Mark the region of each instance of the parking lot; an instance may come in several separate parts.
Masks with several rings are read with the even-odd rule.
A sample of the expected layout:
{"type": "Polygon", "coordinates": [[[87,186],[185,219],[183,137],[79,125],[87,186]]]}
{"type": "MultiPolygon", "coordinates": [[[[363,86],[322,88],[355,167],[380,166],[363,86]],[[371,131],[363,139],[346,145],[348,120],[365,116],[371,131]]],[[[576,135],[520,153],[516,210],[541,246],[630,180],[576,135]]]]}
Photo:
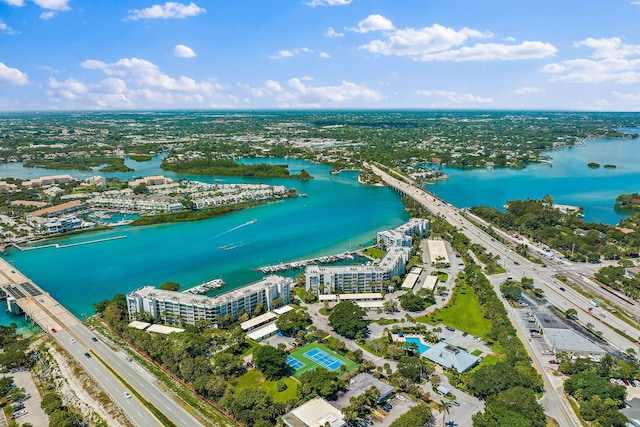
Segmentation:
{"type": "Polygon", "coordinates": [[[373,425],[382,427],[389,426],[398,418],[413,407],[418,405],[418,403],[407,396],[406,398],[402,393],[387,401],[392,407],[388,412],[378,409],[378,413],[384,414],[384,418],[378,419],[372,416],[369,418],[373,421],[373,425]],[[403,400],[397,396],[402,396],[403,400]]]}
{"type": "Polygon", "coordinates": [[[29,423],[34,426],[44,426],[48,425],[48,418],[40,406],[41,398],[36,386],[29,371],[20,371],[12,374],[15,385],[20,388],[24,388],[25,394],[31,397],[23,402],[24,406],[25,415],[19,417],[16,421],[20,424],[29,423]]]}

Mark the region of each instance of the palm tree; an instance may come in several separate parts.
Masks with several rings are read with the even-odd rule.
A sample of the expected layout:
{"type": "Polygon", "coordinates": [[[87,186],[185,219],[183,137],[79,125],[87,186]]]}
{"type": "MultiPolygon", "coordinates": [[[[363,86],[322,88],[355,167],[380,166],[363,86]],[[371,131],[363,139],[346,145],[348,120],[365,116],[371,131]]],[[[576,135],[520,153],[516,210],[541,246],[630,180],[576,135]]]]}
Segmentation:
{"type": "Polygon", "coordinates": [[[448,413],[449,415],[449,409],[450,409],[452,405],[450,401],[446,400],[440,400],[440,401],[437,405],[437,410],[442,413],[443,413],[443,426],[445,426],[445,418],[448,413]]]}

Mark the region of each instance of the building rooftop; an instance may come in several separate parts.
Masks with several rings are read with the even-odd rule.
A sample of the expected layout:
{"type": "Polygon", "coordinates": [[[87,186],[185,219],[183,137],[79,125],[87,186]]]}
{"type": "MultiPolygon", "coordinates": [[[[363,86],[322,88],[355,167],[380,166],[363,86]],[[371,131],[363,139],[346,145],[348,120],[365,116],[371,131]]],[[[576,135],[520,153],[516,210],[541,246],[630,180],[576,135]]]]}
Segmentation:
{"type": "Polygon", "coordinates": [[[73,208],[77,208],[83,204],[80,200],[74,200],[72,201],[57,205],[38,210],[32,212],[27,215],[36,217],[41,216],[52,214],[69,209],[73,208]]]}
{"type": "Polygon", "coordinates": [[[404,289],[413,290],[419,277],[422,270],[423,269],[417,268],[419,269],[413,268],[410,273],[407,274],[404,281],[403,280],[402,289],[404,289]]]}
{"type": "Polygon", "coordinates": [[[163,334],[168,334],[176,332],[184,332],[184,329],[180,328],[172,327],[163,325],[153,324],[146,329],[147,332],[151,332],[163,334]]]}
{"type": "Polygon", "coordinates": [[[136,329],[143,330],[144,330],[152,324],[149,324],[151,323],[134,320],[135,321],[130,322],[128,326],[136,329]]]}
{"type": "Polygon", "coordinates": [[[266,323],[275,321],[278,317],[274,312],[268,312],[250,319],[240,324],[241,328],[245,331],[250,330],[258,326],[266,323]]]}
{"type": "Polygon", "coordinates": [[[479,358],[470,354],[465,351],[445,342],[439,342],[421,354],[426,358],[436,363],[445,367],[452,367],[459,372],[464,372],[474,366],[478,362],[479,358]]]}
{"type": "Polygon", "coordinates": [[[434,290],[437,284],[438,280],[438,276],[430,275],[426,277],[424,282],[422,286],[423,289],[434,290]]]}
{"type": "Polygon", "coordinates": [[[295,309],[289,305],[284,305],[271,311],[279,316],[295,309]]]}
{"type": "Polygon", "coordinates": [[[383,382],[377,379],[370,374],[366,373],[360,373],[352,378],[347,386],[347,391],[339,396],[335,403],[338,408],[342,409],[350,404],[350,399],[360,395],[372,387],[377,388],[380,393],[380,397],[377,402],[381,402],[385,400],[392,394],[395,389],[394,387],[383,382]]]}
{"type": "Polygon", "coordinates": [[[594,353],[603,354],[607,352],[597,345],[584,338],[572,330],[564,328],[560,329],[552,328],[544,328],[543,332],[546,336],[547,341],[554,345],[557,351],[577,352],[586,353],[594,353]]]}
{"type": "Polygon", "coordinates": [[[294,409],[282,417],[285,424],[291,427],[323,427],[328,423],[330,427],[341,427],[346,425],[342,413],[323,399],[319,397],[315,398],[294,409]]]}
{"type": "Polygon", "coordinates": [[[439,257],[441,257],[445,263],[449,263],[449,258],[445,243],[445,242],[441,240],[437,240],[429,239],[428,242],[428,246],[430,258],[432,263],[436,263],[439,257]]]}
{"type": "Polygon", "coordinates": [[[251,331],[247,333],[247,337],[255,341],[258,341],[268,336],[270,336],[278,332],[278,329],[274,322],[268,325],[251,331]]]}

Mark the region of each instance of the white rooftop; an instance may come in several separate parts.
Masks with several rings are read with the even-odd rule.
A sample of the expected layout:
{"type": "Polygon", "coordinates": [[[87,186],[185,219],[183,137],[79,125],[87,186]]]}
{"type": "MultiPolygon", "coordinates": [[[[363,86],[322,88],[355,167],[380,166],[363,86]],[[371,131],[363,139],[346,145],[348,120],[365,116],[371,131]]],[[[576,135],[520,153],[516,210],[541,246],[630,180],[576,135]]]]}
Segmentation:
{"type": "Polygon", "coordinates": [[[241,328],[245,331],[252,329],[258,326],[268,322],[275,321],[278,317],[274,312],[268,312],[250,319],[240,324],[241,328]]]}
{"type": "Polygon", "coordinates": [[[279,308],[272,310],[272,312],[273,312],[279,316],[293,310],[293,307],[289,306],[291,305],[286,305],[279,308]]]}
{"type": "Polygon", "coordinates": [[[255,341],[259,341],[265,337],[270,336],[278,332],[278,329],[274,322],[268,325],[258,329],[253,330],[247,334],[247,337],[255,341]]]}
{"type": "Polygon", "coordinates": [[[561,351],[603,354],[607,352],[600,347],[569,329],[551,328],[544,328],[543,332],[546,336],[548,342],[555,346],[556,351],[561,351]]]}
{"type": "Polygon", "coordinates": [[[153,324],[146,329],[147,332],[151,332],[163,334],[168,334],[176,332],[183,332],[184,330],[185,329],[168,326],[163,325],[153,324]]]}
{"type": "Polygon", "coordinates": [[[422,286],[423,289],[434,290],[438,281],[438,276],[428,275],[430,276],[427,276],[422,286]]]}
{"type": "Polygon", "coordinates": [[[144,330],[152,324],[149,324],[151,323],[134,320],[135,321],[130,322],[128,326],[136,329],[143,330],[144,330]]]}
{"type": "Polygon", "coordinates": [[[341,427],[346,425],[341,411],[331,405],[323,399],[319,397],[315,397],[315,398],[294,409],[283,417],[283,419],[287,425],[298,425],[300,424],[287,422],[288,415],[292,415],[300,422],[309,427],[324,427],[327,423],[332,427],[341,427]]]}

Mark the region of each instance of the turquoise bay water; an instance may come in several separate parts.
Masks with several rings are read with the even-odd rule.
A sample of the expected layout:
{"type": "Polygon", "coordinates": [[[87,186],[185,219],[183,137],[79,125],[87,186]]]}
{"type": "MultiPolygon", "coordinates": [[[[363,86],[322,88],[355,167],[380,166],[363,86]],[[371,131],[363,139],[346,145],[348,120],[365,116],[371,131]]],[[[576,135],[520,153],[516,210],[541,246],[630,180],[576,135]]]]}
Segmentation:
{"type": "MultiPolygon", "coordinates": [[[[159,157],[147,162],[126,161],[136,171],[125,173],[107,173],[103,175],[129,179],[134,177],[160,174],[175,178],[184,178],[210,182],[262,182],[292,186],[309,196],[286,200],[205,221],[142,227],[126,227],[56,239],[61,244],[125,235],[124,239],[62,249],[46,249],[24,252],[10,250],[8,260],[78,316],[93,313],[93,302],[146,285],[159,285],[168,280],[178,281],[184,289],[219,276],[227,282],[226,291],[259,279],[263,274],[251,270],[264,265],[340,252],[371,242],[378,230],[397,226],[407,219],[398,195],[388,188],[359,185],[356,171],[330,176],[329,167],[298,160],[268,159],[272,163],[287,163],[293,174],[304,168],[316,178],[311,181],[188,176],[161,170],[159,157]],[[226,251],[220,247],[234,247],[226,251]]],[[[442,168],[451,177],[427,188],[458,207],[467,207],[483,204],[500,208],[509,200],[552,195],[558,203],[584,206],[587,220],[614,224],[629,213],[613,211],[614,198],[620,194],[640,191],[640,140],[606,140],[588,141],[587,145],[549,152],[554,159],[553,165],[532,165],[523,170],[442,168]],[[589,169],[586,164],[592,162],[617,164],[617,169],[589,169]]],[[[93,176],[96,172],[60,171],[22,168],[21,163],[0,164],[0,177],[32,178],[47,175],[67,173],[78,178],[93,176]]],[[[7,324],[20,318],[9,317],[0,310],[0,324],[7,324]]]]}
{"type": "Polygon", "coordinates": [[[553,165],[541,164],[532,165],[523,170],[500,168],[488,169],[443,167],[442,169],[450,178],[445,181],[440,181],[426,188],[457,207],[469,207],[485,205],[501,209],[507,201],[529,197],[538,199],[547,194],[552,195],[556,203],[583,206],[587,221],[615,224],[621,219],[628,216],[631,212],[616,212],[613,207],[616,197],[623,193],[631,193],[640,191],[640,139],[601,139],[587,141],[586,145],[552,151],[548,153],[553,159],[553,165]],[[602,166],[596,170],[586,167],[589,162],[598,162],[602,166]],[[616,169],[603,168],[604,164],[616,164],[616,169]]]}
{"type": "MultiPolygon", "coordinates": [[[[7,259],[76,315],[83,317],[93,312],[92,303],[124,293],[144,285],[158,286],[168,280],[179,282],[183,290],[213,278],[222,277],[227,284],[221,292],[236,288],[262,278],[263,274],[252,270],[260,266],[340,252],[373,242],[376,231],[397,226],[407,220],[398,195],[388,188],[359,185],[356,172],[345,172],[339,175],[329,175],[330,167],[297,160],[287,160],[293,174],[303,167],[316,178],[310,181],[279,179],[252,180],[224,178],[227,182],[264,182],[294,187],[309,196],[285,200],[203,221],[140,227],[124,227],[55,239],[55,243],[65,244],[125,235],[126,238],[88,245],[60,249],[50,248],[21,252],[11,248],[7,259]]],[[[142,163],[148,170],[127,174],[115,174],[124,177],[164,173],[146,163],[142,163]]],[[[0,317],[0,323],[7,323],[18,318],[0,317]]],[[[187,178],[210,181],[215,178],[191,177],[187,178]]],[[[40,169],[35,176],[51,174],[40,169]]],[[[268,161],[276,163],[286,162],[280,159],[268,161]]],[[[6,171],[0,168],[0,175],[5,176],[6,171]]],[[[70,170],[72,176],[82,176],[70,170]]]]}

